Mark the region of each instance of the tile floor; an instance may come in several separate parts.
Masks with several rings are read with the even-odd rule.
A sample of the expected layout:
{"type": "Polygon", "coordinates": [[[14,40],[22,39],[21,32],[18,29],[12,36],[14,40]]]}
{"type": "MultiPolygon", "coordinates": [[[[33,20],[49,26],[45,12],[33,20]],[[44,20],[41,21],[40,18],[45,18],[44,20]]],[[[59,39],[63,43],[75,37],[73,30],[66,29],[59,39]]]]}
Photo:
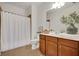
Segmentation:
{"type": "Polygon", "coordinates": [[[44,56],[40,51],[39,49],[32,50],[31,47],[31,45],[27,45],[29,46],[26,46],[18,48],[4,52],[1,53],[2,56],[44,56]]]}

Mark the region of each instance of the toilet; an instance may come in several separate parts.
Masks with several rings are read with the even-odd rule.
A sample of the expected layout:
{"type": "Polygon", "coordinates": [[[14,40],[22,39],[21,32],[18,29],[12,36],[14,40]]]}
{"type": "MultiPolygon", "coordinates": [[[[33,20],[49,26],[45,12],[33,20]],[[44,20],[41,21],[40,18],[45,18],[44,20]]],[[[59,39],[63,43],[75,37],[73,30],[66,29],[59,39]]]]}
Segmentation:
{"type": "Polygon", "coordinates": [[[39,40],[37,39],[33,39],[35,40],[31,40],[32,49],[36,49],[39,48],[39,40]]]}

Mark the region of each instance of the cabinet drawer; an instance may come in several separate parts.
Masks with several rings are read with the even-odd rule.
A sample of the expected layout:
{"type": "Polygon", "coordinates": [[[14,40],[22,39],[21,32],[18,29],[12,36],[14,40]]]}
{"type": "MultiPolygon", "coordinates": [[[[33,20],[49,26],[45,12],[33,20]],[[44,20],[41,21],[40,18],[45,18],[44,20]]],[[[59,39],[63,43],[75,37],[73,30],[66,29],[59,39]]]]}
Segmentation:
{"type": "Polygon", "coordinates": [[[46,36],[46,40],[57,43],[57,38],[50,36],[46,36]]]}
{"type": "Polygon", "coordinates": [[[70,40],[66,39],[63,39],[59,38],[59,43],[73,48],[78,48],[78,43],[79,42],[70,40]]]}
{"type": "Polygon", "coordinates": [[[40,39],[45,39],[45,35],[41,35],[40,33],[40,39]]]}

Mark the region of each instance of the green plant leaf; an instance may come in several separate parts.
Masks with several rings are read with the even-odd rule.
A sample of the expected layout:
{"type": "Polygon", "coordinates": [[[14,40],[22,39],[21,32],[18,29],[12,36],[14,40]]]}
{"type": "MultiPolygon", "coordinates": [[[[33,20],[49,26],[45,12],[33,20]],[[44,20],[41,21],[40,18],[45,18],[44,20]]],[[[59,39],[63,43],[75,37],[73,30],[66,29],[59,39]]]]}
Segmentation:
{"type": "Polygon", "coordinates": [[[63,23],[67,23],[67,17],[63,16],[60,18],[62,18],[61,22],[63,23]]]}
{"type": "Polygon", "coordinates": [[[69,24],[74,23],[72,24],[79,23],[79,16],[76,12],[75,10],[73,13],[72,13],[68,16],[62,16],[61,18],[61,22],[65,24],[69,24]]]}

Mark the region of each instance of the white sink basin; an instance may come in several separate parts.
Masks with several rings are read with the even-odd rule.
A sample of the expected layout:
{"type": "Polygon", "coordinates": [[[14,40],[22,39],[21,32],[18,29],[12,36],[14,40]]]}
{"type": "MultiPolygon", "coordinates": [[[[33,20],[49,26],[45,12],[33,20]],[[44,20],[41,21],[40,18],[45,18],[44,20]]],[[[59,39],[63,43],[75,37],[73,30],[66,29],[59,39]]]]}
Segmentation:
{"type": "Polygon", "coordinates": [[[52,32],[50,33],[49,34],[59,35],[61,33],[54,32],[52,32]]]}

